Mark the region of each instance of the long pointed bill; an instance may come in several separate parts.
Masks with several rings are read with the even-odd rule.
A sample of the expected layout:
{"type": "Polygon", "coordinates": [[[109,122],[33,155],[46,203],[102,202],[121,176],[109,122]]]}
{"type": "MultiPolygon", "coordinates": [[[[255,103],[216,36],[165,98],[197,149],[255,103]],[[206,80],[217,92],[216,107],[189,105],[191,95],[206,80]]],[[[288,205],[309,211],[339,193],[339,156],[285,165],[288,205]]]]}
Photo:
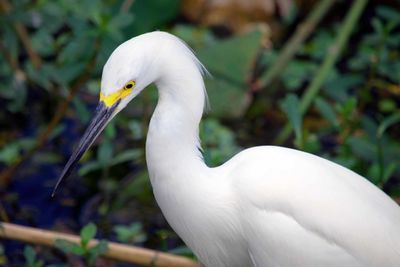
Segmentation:
{"type": "Polygon", "coordinates": [[[109,121],[113,116],[115,110],[121,100],[117,100],[112,106],[108,107],[106,102],[100,101],[96,109],[94,116],[79,143],[79,144],[72,154],[64,168],[61,174],[53,191],[52,196],[54,196],[58,187],[64,178],[68,176],[72,171],[80,159],[83,155],[89,148],[95,140],[96,138],[102,131],[109,121]]]}

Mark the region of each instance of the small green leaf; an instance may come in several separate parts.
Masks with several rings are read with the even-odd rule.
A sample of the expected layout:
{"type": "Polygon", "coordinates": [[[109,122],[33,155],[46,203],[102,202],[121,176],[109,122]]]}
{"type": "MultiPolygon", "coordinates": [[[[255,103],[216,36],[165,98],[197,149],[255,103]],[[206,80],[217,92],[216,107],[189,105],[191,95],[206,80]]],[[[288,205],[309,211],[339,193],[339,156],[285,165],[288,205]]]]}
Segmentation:
{"type": "Polygon", "coordinates": [[[75,244],[66,240],[61,239],[57,239],[56,241],[55,239],[55,247],[64,252],[65,253],[72,253],[73,249],[73,248],[75,245],[75,244]]]}
{"type": "Polygon", "coordinates": [[[379,126],[377,130],[377,137],[380,139],[389,127],[395,124],[400,123],[400,112],[396,112],[398,113],[395,113],[383,120],[381,124],[379,126]]]}
{"type": "Polygon", "coordinates": [[[102,143],[100,143],[97,153],[97,157],[100,164],[104,167],[108,167],[112,158],[113,154],[113,145],[109,139],[104,139],[102,143]]]}
{"type": "Polygon", "coordinates": [[[389,180],[394,172],[395,172],[398,167],[398,163],[394,162],[390,162],[385,168],[384,173],[382,179],[382,185],[386,184],[389,180]]]}
{"type": "Polygon", "coordinates": [[[367,171],[367,176],[370,181],[376,185],[380,185],[381,180],[380,179],[380,172],[379,170],[380,168],[378,163],[374,162],[375,163],[370,164],[367,171]]]}
{"type": "Polygon", "coordinates": [[[89,253],[95,256],[96,257],[100,255],[105,253],[108,249],[108,242],[104,240],[101,240],[100,242],[91,248],[90,247],[89,253]]]}
{"type": "Polygon", "coordinates": [[[73,99],[73,103],[76,110],[76,113],[80,115],[78,117],[82,123],[87,124],[89,121],[91,117],[91,115],[88,109],[82,100],[82,99],[76,97],[73,99]]]}
{"type": "Polygon", "coordinates": [[[116,165],[124,162],[137,160],[138,159],[143,155],[143,150],[139,149],[128,149],[130,150],[126,150],[120,153],[114,157],[113,158],[111,162],[111,165],[116,165]]]}
{"type": "Polygon", "coordinates": [[[84,256],[86,254],[87,250],[83,247],[79,245],[75,244],[74,244],[71,249],[71,253],[75,255],[82,256],[84,256]]]}
{"type": "Polygon", "coordinates": [[[211,113],[216,116],[221,117],[239,117],[243,114],[250,103],[250,98],[247,92],[247,86],[248,76],[254,66],[261,44],[262,35],[260,31],[253,31],[245,34],[221,41],[217,41],[209,45],[198,50],[197,54],[201,62],[206,66],[213,77],[205,80],[211,106],[211,113]]]}
{"type": "Polygon", "coordinates": [[[298,141],[302,140],[302,116],[300,110],[300,102],[297,96],[293,94],[288,94],[285,98],[280,104],[281,108],[286,114],[287,115],[289,120],[292,125],[295,132],[296,138],[298,141]]]}
{"type": "Polygon", "coordinates": [[[95,224],[91,223],[90,223],[83,227],[80,233],[81,241],[81,243],[83,247],[87,247],[87,245],[91,239],[93,239],[97,231],[97,228],[95,224]]]}
{"type": "Polygon", "coordinates": [[[338,126],[338,122],[336,114],[332,107],[323,99],[319,97],[315,99],[315,104],[317,108],[323,117],[330,123],[334,126],[336,127],[338,126]]]}
{"type": "Polygon", "coordinates": [[[24,247],[24,251],[23,253],[28,266],[32,266],[35,263],[36,259],[36,253],[32,246],[27,245],[27,246],[24,247]]]}
{"type": "Polygon", "coordinates": [[[188,247],[184,246],[179,246],[181,247],[178,247],[168,251],[170,253],[177,255],[185,256],[187,257],[194,258],[194,254],[193,253],[188,247]]]}
{"type": "Polygon", "coordinates": [[[97,257],[105,253],[108,249],[108,245],[107,241],[103,240],[101,240],[97,245],[91,248],[90,247],[89,254],[89,264],[92,265],[93,265],[97,257]]]}
{"type": "Polygon", "coordinates": [[[400,12],[394,8],[387,6],[381,6],[377,7],[377,12],[380,17],[384,18],[389,21],[393,21],[397,23],[400,23],[400,12]]]}
{"type": "Polygon", "coordinates": [[[117,235],[117,239],[122,242],[128,243],[129,242],[135,243],[140,242],[144,242],[147,238],[146,234],[142,231],[142,227],[141,223],[131,223],[133,224],[127,226],[125,225],[118,225],[113,228],[114,231],[117,235]]]}

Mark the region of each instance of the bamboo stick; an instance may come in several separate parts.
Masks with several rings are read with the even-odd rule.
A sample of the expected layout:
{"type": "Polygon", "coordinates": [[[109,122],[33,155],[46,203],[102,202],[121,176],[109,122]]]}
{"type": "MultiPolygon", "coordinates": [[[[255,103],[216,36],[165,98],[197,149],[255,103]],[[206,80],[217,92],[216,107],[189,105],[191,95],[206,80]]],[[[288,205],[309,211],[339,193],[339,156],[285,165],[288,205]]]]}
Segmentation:
{"type": "MultiPolygon", "coordinates": [[[[110,242],[108,242],[108,250],[102,256],[113,260],[145,266],[168,267],[199,267],[200,265],[194,261],[184,257],[148,249],[110,242]]],[[[0,239],[7,239],[16,240],[29,243],[51,247],[55,247],[55,240],[60,239],[79,244],[80,242],[80,237],[75,235],[33,228],[4,222],[0,222],[0,239]]],[[[90,241],[89,246],[95,246],[99,241],[95,239],[90,241]]]]}

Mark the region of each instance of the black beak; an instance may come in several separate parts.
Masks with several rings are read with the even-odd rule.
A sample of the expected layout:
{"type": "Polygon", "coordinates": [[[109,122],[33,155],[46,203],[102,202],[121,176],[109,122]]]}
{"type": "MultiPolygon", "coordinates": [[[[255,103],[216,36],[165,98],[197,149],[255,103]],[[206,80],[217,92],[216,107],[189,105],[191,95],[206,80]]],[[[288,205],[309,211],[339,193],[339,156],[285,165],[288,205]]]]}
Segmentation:
{"type": "Polygon", "coordinates": [[[69,159],[62,172],[56,184],[52,193],[53,198],[57,189],[64,178],[69,176],[83,155],[90,147],[97,137],[102,131],[112,117],[113,114],[120,101],[117,101],[112,107],[107,107],[104,102],[100,101],[95,111],[94,116],[80,141],[78,147],[74,151],[69,159]]]}

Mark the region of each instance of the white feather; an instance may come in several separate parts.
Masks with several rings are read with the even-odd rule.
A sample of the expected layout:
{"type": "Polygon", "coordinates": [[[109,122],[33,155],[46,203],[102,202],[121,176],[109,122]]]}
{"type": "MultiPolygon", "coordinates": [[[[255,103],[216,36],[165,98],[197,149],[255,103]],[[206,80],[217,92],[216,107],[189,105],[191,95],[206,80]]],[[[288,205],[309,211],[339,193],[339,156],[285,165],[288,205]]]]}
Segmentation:
{"type": "Polygon", "coordinates": [[[400,209],[390,198],[364,178],[345,168],[316,156],[286,148],[270,146],[251,148],[240,153],[218,168],[209,168],[204,163],[199,149],[198,127],[204,107],[206,95],[202,75],[203,68],[190,49],[177,38],[165,32],[152,32],[129,40],[114,51],[103,71],[102,89],[106,94],[114,91],[131,78],[137,80],[137,88],[125,105],[150,83],[155,81],[159,92],[159,100],[150,123],[146,147],[146,157],[151,181],[156,199],[163,213],[171,226],[204,264],[211,267],[279,266],[318,267],[394,267],[400,265],[400,209]]]}

